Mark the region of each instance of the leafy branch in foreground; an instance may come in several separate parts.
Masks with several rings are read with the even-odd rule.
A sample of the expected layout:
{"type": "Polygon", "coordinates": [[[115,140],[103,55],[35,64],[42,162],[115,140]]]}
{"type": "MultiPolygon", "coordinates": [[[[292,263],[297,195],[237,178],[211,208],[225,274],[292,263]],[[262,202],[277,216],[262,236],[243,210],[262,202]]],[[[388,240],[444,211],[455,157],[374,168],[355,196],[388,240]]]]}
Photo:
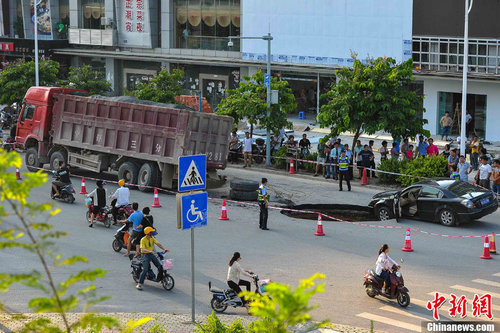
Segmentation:
{"type": "MultiPolygon", "coordinates": [[[[59,314],[63,323],[63,329],[46,317],[26,322],[23,332],[75,332],[81,330],[91,330],[99,333],[103,328],[115,329],[120,327],[119,322],[114,318],[86,312],[77,322],[70,323],[67,313],[82,303],[85,312],[93,305],[108,298],[97,297],[95,293],[95,286],[91,283],[74,293],[70,293],[69,289],[77,284],[91,282],[105,275],[105,271],[99,268],[83,270],[58,283],[54,277],[54,272],[57,268],[61,268],[80,263],[88,263],[87,258],[80,256],[65,257],[60,254],[54,254],[55,242],[58,238],[66,236],[66,233],[53,230],[53,226],[46,222],[50,217],[58,214],[60,210],[48,203],[38,203],[28,200],[32,189],[42,186],[47,180],[47,176],[41,171],[25,174],[22,182],[17,180],[13,168],[21,168],[22,160],[17,152],[8,153],[0,149],[0,250],[7,249],[17,249],[31,252],[37,257],[42,267],[41,271],[34,269],[30,272],[20,274],[0,273],[0,292],[7,292],[12,284],[18,283],[41,291],[46,296],[33,298],[27,305],[37,313],[45,313],[50,312],[59,314]]],[[[142,320],[129,322],[123,332],[129,332],[152,319],[143,317],[142,320]]]]}

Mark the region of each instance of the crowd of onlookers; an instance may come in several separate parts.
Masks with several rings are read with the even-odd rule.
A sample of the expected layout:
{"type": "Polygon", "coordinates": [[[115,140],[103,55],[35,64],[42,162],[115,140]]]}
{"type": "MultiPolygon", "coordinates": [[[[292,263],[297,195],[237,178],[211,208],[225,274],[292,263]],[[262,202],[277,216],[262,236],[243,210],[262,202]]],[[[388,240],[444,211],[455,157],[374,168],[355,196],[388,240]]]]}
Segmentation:
{"type": "MultiPolygon", "coordinates": [[[[474,179],[477,184],[500,194],[500,160],[496,159],[484,148],[476,135],[472,135],[472,140],[466,143],[466,154],[460,156],[459,149],[447,144],[441,152],[432,139],[419,134],[415,144],[411,144],[406,137],[403,142],[393,141],[390,148],[387,141],[383,141],[377,150],[374,146],[374,140],[369,140],[368,144],[362,144],[361,140],[357,140],[355,145],[351,150],[348,144],[343,144],[341,138],[336,139],[325,137],[320,139],[317,148],[317,162],[314,175],[316,177],[322,174],[325,178],[339,180],[339,162],[344,151],[349,163],[349,178],[352,179],[354,169],[358,169],[358,177],[362,178],[363,168],[369,168],[367,176],[376,177],[375,153],[378,149],[381,161],[388,159],[401,159],[412,161],[418,157],[435,156],[442,155],[448,162],[448,167],[450,178],[469,181],[469,173],[476,172],[474,179]],[[493,181],[493,188],[489,185],[493,181]]],[[[312,145],[306,134],[302,134],[302,139],[297,142],[292,134],[287,136],[283,130],[274,134],[271,138],[271,148],[273,153],[283,146],[287,147],[288,156],[306,158],[312,152],[312,145]]],[[[247,132],[243,143],[244,167],[249,166],[251,158],[252,140],[247,132]]],[[[237,139],[235,132],[230,143],[230,147],[236,147],[237,139]]],[[[460,138],[457,138],[457,143],[460,144],[460,138]]]]}

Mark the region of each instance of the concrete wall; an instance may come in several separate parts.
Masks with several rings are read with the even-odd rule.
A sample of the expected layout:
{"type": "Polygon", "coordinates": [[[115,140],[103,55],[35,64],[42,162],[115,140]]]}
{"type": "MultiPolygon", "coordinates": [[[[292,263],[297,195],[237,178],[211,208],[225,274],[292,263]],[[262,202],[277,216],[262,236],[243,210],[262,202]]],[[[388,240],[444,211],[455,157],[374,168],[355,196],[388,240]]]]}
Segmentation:
{"type": "MultiPolygon", "coordinates": [[[[468,80],[468,94],[474,94],[487,95],[486,102],[486,140],[493,141],[500,141],[500,82],[491,82],[472,80],[468,80]]],[[[461,93],[462,89],[462,79],[440,78],[436,78],[416,77],[424,82],[424,106],[426,110],[424,116],[429,122],[426,127],[432,134],[437,134],[438,114],[439,92],[446,92],[461,93]]]]}

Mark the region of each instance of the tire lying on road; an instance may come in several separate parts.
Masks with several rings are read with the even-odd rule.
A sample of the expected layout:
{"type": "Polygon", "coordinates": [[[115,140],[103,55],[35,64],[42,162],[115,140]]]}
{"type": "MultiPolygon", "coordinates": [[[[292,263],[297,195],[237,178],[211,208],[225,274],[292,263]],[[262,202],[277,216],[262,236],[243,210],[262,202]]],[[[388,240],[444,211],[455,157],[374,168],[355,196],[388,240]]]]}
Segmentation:
{"type": "Polygon", "coordinates": [[[235,200],[250,201],[257,201],[258,197],[258,195],[257,191],[242,191],[231,189],[230,194],[231,199],[235,200]]]}
{"type": "Polygon", "coordinates": [[[259,183],[257,181],[237,180],[232,180],[230,183],[230,187],[232,190],[249,192],[253,192],[257,191],[259,187],[259,183]]]}

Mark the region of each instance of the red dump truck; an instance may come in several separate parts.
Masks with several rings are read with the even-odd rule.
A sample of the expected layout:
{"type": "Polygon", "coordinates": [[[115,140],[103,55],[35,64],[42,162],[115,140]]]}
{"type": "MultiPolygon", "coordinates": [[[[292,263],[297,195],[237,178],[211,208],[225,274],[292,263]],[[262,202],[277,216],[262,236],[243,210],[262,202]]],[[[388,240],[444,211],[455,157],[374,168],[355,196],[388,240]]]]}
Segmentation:
{"type": "Polygon", "coordinates": [[[233,126],[233,119],[229,117],[197,112],[181,105],[168,105],[136,100],[130,102],[130,97],[125,97],[126,102],[120,102],[120,98],[113,98],[89,96],[83,90],[48,87],[31,87],[26,94],[17,123],[16,136],[17,145],[26,150],[25,163],[32,172],[49,162],[52,169],[57,169],[60,160],[66,160],[70,166],[97,172],[116,170],[119,178],[133,184],[173,188],[178,174],[178,157],[184,155],[207,154],[207,168],[209,172],[225,168],[228,146],[228,136],[233,126]]]}

